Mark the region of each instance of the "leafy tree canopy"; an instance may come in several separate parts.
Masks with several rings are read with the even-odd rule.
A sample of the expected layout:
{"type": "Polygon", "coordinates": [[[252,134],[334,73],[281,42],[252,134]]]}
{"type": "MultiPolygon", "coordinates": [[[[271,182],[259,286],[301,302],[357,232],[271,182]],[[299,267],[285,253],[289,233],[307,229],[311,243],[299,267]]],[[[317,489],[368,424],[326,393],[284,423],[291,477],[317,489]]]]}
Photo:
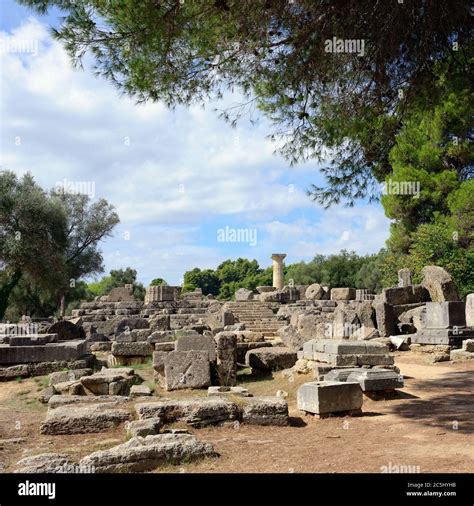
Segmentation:
{"type": "Polygon", "coordinates": [[[53,5],[64,11],[64,21],[54,32],[77,64],[88,51],[93,55],[97,72],[114,83],[120,90],[142,101],[162,100],[170,106],[202,102],[211,97],[220,97],[226,89],[239,89],[245,97],[244,103],[221,112],[232,123],[258,106],[274,123],[273,137],[279,138],[282,153],[292,162],[311,158],[321,160],[330,152],[332,161],[324,170],[327,186],[311,188],[313,197],[325,205],[342,201],[350,203],[361,197],[378,198],[379,184],[391,172],[388,156],[401,122],[414,101],[424,98],[436,79],[434,69],[439,61],[448,62],[447,74],[469,73],[467,50],[471,37],[470,4],[464,0],[445,2],[406,0],[402,2],[375,2],[371,0],[214,0],[180,2],[176,0],[115,0],[18,0],[44,14],[53,5]],[[340,53],[327,42],[352,44],[340,53]]]}

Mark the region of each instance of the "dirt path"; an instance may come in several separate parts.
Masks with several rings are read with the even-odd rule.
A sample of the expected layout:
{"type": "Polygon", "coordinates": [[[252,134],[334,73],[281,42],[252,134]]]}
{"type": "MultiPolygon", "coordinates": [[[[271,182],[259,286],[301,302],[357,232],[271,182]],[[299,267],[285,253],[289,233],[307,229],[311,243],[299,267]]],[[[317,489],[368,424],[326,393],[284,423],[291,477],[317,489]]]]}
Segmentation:
{"type": "MultiPolygon", "coordinates": [[[[174,472],[380,472],[387,468],[404,465],[407,471],[434,472],[472,472],[474,465],[474,363],[443,363],[427,366],[422,356],[411,353],[398,353],[395,361],[406,378],[406,386],[401,397],[391,400],[373,401],[365,397],[362,417],[337,417],[319,420],[311,416],[302,416],[296,407],[296,390],[301,383],[313,380],[310,376],[297,376],[292,383],[278,372],[273,380],[264,379],[245,384],[254,395],[274,395],[279,388],[287,391],[292,423],[291,427],[226,426],[196,430],[200,439],[213,443],[221,458],[176,467],[167,467],[157,471],[174,472]]],[[[104,434],[68,436],[43,436],[38,433],[46,408],[35,400],[38,388],[37,381],[30,379],[20,382],[0,383],[0,471],[8,471],[15,462],[24,456],[45,451],[58,451],[68,453],[75,459],[93,451],[109,447],[125,440],[122,428],[104,434]],[[19,442],[1,442],[7,438],[25,438],[19,442]]],[[[166,393],[166,397],[184,397],[190,394],[180,392],[175,394],[166,393]]]]}

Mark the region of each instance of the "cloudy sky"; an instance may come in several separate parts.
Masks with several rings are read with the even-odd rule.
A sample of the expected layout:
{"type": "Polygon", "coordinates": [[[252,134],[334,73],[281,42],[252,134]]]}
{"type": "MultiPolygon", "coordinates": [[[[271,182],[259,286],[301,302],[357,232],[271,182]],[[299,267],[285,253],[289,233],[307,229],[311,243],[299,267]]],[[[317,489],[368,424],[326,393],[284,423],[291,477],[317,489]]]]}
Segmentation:
{"type": "MultiPolygon", "coordinates": [[[[264,268],[271,264],[270,256],[274,251],[287,253],[287,264],[310,259],[316,254],[336,253],[344,248],[363,254],[377,252],[388,236],[389,223],[380,206],[362,203],[354,208],[334,207],[326,211],[311,201],[305,193],[310,184],[323,182],[315,162],[290,168],[282,156],[274,154],[275,146],[267,139],[272,127],[262,118],[255,127],[245,121],[233,129],[216,115],[214,103],[171,111],[159,103],[137,106],[131,99],[122,97],[111,84],[93,75],[89,68],[75,70],[60,45],[50,37],[48,26],[57,23],[56,15],[41,17],[9,0],[1,0],[3,14],[0,23],[0,72],[0,137],[1,167],[22,174],[29,171],[44,188],[51,188],[60,183],[86,182],[94,198],[104,197],[117,208],[121,221],[113,236],[102,243],[106,271],[131,266],[138,271],[139,280],[146,284],[155,277],[162,277],[172,284],[180,284],[184,272],[194,267],[213,268],[227,258],[256,258],[264,268]],[[241,242],[232,242],[232,231],[247,230],[241,242]]],[[[227,95],[223,101],[229,105],[239,98],[227,95]]]]}

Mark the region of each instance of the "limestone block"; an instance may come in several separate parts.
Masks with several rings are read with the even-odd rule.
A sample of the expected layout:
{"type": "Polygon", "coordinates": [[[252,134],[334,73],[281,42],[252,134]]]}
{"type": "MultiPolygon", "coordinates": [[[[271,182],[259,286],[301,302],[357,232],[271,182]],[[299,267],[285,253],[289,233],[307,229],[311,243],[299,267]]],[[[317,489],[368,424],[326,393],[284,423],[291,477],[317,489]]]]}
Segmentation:
{"type": "Polygon", "coordinates": [[[165,363],[165,373],[166,389],[171,390],[191,388],[202,388],[207,387],[211,384],[209,353],[206,351],[173,351],[166,354],[165,363]]]}
{"type": "Polygon", "coordinates": [[[452,278],[446,270],[438,266],[427,266],[422,269],[423,279],[422,284],[429,292],[432,300],[436,302],[453,301],[459,300],[459,298],[456,287],[452,278]]]}
{"type": "Polygon", "coordinates": [[[246,355],[246,364],[253,369],[268,371],[291,368],[295,363],[297,359],[297,355],[296,352],[288,348],[282,347],[273,347],[269,348],[265,347],[248,351],[246,355]]]}
{"type": "Polygon", "coordinates": [[[207,337],[198,333],[193,335],[179,337],[176,341],[175,346],[176,351],[192,351],[190,350],[204,351],[208,352],[210,361],[213,362],[216,360],[216,346],[215,342],[211,337],[207,337]]]}
{"type": "Polygon", "coordinates": [[[267,426],[270,425],[284,426],[289,424],[288,407],[287,402],[283,399],[279,397],[265,396],[267,397],[249,397],[242,400],[241,406],[241,416],[242,422],[246,424],[267,426]]]}
{"type": "Polygon", "coordinates": [[[356,292],[354,288],[332,288],[331,291],[331,300],[354,300],[356,296],[356,292]]]}
{"type": "Polygon", "coordinates": [[[323,381],[319,382],[304,383],[298,390],[297,395],[298,409],[303,411],[320,415],[325,415],[333,413],[351,411],[358,411],[362,406],[363,400],[361,387],[358,382],[348,382],[323,381]]]}
{"type": "Polygon", "coordinates": [[[426,328],[445,328],[457,326],[466,326],[465,307],[465,303],[462,301],[451,301],[447,302],[426,302],[426,328]]]}

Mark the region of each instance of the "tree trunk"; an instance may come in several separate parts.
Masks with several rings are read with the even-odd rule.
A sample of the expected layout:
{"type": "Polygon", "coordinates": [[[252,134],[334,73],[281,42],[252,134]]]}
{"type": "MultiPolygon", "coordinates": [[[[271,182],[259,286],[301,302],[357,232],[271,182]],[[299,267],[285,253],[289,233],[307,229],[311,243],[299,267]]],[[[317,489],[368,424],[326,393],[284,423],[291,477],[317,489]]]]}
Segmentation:
{"type": "Polygon", "coordinates": [[[63,294],[61,295],[60,310],[60,315],[63,319],[64,318],[66,309],[65,295],[63,294]]]}
{"type": "Polygon", "coordinates": [[[21,277],[21,271],[15,271],[12,276],[10,280],[6,282],[3,286],[0,287],[0,320],[3,319],[5,314],[8,307],[8,303],[10,295],[13,290],[17,285],[21,277]]]}

